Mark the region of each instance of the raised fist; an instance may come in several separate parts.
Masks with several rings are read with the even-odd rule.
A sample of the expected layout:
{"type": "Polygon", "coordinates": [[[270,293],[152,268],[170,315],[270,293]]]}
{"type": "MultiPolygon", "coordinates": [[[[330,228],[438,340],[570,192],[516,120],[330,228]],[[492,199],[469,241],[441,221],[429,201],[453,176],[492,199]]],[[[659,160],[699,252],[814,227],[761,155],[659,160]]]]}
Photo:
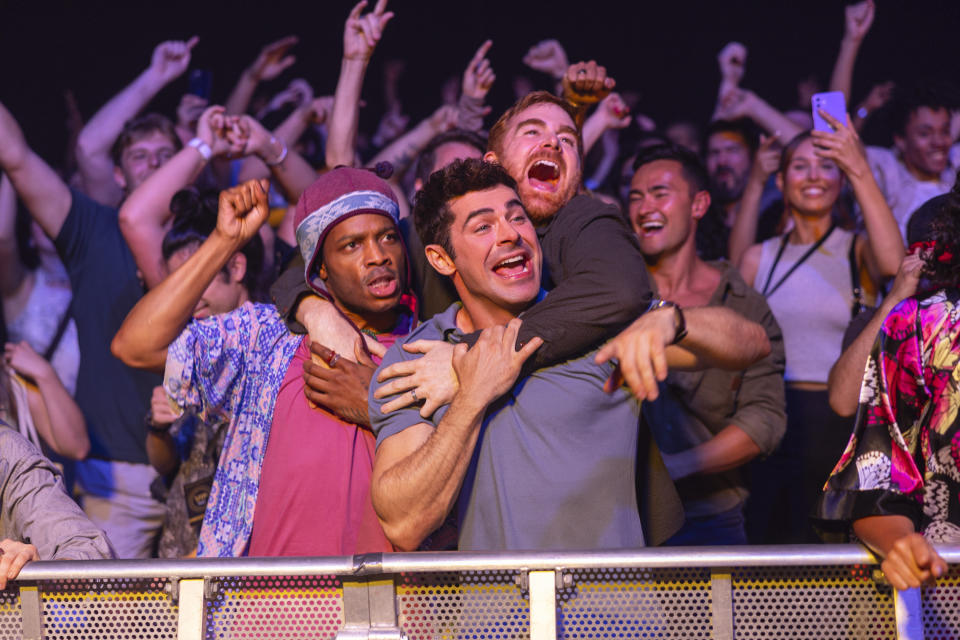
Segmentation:
{"type": "Polygon", "coordinates": [[[556,39],[546,39],[533,46],[523,58],[523,63],[531,68],[548,74],[558,80],[563,77],[569,65],[568,58],[561,44],[556,39]]]}
{"type": "Polygon", "coordinates": [[[220,193],[216,232],[233,241],[239,249],[256,234],[269,215],[268,197],[269,181],[265,179],[250,180],[220,193]]]}
{"type": "Polygon", "coordinates": [[[570,101],[579,105],[595,104],[607,96],[616,84],[613,78],[607,76],[606,68],[592,61],[576,63],[570,66],[563,77],[563,83],[564,97],[570,101]]]}
{"type": "Polygon", "coordinates": [[[719,53],[717,58],[722,78],[722,82],[731,86],[737,86],[743,78],[747,56],[747,48],[742,44],[738,42],[729,42],[719,53]]]}
{"type": "Polygon", "coordinates": [[[869,31],[875,16],[875,7],[874,0],[864,0],[855,4],[848,5],[845,9],[845,37],[856,42],[862,41],[869,31]]]}

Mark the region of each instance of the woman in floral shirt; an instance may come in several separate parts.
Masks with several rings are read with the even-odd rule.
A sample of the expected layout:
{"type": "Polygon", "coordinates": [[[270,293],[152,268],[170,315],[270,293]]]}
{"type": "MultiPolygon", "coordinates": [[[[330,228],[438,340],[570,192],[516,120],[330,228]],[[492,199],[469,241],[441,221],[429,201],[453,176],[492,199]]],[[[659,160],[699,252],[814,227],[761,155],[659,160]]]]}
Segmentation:
{"type": "Polygon", "coordinates": [[[934,247],[925,257],[924,274],[936,283],[950,283],[932,294],[905,299],[887,317],[867,362],[856,425],[846,449],[827,482],[816,516],[822,529],[851,526],[856,536],[884,557],[883,570],[896,588],[916,587],[945,573],[946,565],[931,544],[960,544],[960,317],[960,190],[956,186],[934,223],[934,247]]]}

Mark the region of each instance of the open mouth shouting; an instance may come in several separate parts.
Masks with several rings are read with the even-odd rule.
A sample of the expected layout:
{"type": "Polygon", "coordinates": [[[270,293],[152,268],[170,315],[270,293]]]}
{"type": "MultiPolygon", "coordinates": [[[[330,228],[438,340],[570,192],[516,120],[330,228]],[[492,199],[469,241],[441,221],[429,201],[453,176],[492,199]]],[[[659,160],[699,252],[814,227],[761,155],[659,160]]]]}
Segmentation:
{"type": "Polygon", "coordinates": [[[509,280],[516,280],[525,278],[532,275],[531,261],[530,254],[526,251],[513,252],[507,256],[499,259],[492,268],[493,272],[501,278],[509,280]]]}
{"type": "Polygon", "coordinates": [[[533,188],[552,192],[556,191],[562,174],[562,160],[541,158],[536,160],[528,167],[527,174],[527,180],[533,188]]]}
{"type": "Polygon", "coordinates": [[[372,296],[376,298],[390,298],[397,294],[399,289],[399,281],[397,275],[393,270],[380,268],[370,273],[365,280],[365,285],[372,296]]]}

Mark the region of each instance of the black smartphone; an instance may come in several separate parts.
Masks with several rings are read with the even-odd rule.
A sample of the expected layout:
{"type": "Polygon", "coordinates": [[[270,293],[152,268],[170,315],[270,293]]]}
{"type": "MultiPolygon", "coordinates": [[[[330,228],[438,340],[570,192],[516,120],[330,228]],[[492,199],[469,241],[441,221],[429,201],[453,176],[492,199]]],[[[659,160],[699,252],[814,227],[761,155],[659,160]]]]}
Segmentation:
{"type": "Polygon", "coordinates": [[[195,69],[190,72],[189,79],[189,85],[187,93],[201,97],[209,101],[211,95],[212,83],[212,71],[201,69],[195,69]]]}

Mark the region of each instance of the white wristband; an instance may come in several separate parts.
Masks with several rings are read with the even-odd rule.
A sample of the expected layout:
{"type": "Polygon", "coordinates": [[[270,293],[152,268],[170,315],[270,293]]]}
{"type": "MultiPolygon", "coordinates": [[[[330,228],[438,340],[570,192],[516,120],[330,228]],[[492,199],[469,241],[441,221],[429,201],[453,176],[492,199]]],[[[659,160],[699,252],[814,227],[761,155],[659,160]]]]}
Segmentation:
{"type": "Polygon", "coordinates": [[[210,146],[198,137],[195,137],[188,142],[188,146],[195,148],[207,162],[211,159],[213,154],[210,146]]]}
{"type": "Polygon", "coordinates": [[[278,140],[274,137],[271,137],[270,143],[275,145],[278,141],[281,146],[281,151],[279,155],[275,160],[271,161],[264,161],[267,166],[270,167],[277,166],[283,163],[286,158],[288,154],[288,149],[286,145],[282,140],[278,140]]]}

